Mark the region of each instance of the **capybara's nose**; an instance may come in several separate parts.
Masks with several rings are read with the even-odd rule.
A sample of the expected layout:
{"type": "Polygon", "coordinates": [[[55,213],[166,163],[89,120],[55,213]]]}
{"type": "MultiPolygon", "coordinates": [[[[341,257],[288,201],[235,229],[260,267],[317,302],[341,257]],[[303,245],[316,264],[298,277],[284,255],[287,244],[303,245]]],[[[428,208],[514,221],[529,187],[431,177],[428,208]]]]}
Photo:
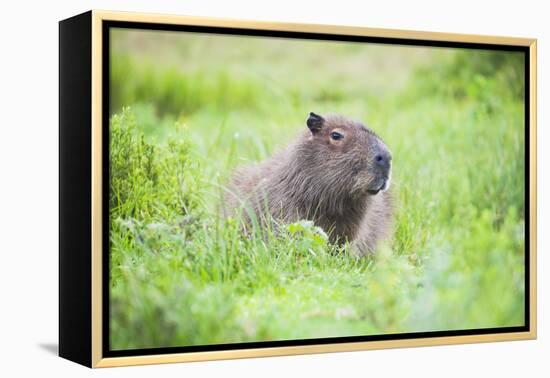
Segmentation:
{"type": "Polygon", "coordinates": [[[375,156],[375,164],[379,167],[387,170],[390,168],[391,156],[388,152],[381,152],[375,156]]]}

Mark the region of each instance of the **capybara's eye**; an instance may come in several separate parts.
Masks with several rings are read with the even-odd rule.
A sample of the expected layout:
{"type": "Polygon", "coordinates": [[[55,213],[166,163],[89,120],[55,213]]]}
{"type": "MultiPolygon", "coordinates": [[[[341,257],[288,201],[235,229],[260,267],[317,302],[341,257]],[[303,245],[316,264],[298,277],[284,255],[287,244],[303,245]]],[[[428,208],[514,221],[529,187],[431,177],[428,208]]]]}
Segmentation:
{"type": "Polygon", "coordinates": [[[343,139],[344,136],[341,134],[337,132],[332,132],[330,135],[331,139],[336,140],[336,141],[339,140],[343,139]]]}

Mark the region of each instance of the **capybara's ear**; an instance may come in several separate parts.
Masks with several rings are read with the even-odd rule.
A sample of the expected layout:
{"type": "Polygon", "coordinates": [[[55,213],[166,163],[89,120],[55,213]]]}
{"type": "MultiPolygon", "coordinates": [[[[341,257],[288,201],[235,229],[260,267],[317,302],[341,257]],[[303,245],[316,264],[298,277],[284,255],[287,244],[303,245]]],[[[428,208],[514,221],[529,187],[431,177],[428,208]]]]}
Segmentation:
{"type": "Polygon", "coordinates": [[[308,128],[313,132],[311,133],[315,133],[320,130],[323,126],[325,119],[321,116],[312,112],[310,112],[307,120],[307,124],[308,128]]]}

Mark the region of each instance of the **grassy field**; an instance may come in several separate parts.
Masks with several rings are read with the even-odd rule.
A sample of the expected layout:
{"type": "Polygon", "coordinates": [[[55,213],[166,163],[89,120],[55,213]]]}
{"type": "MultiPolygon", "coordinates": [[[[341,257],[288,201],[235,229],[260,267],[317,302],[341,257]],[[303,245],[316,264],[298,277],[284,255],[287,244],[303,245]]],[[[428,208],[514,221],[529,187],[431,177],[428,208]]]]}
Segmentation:
{"type": "Polygon", "coordinates": [[[111,43],[111,193],[110,326],[112,350],[124,349],[477,328],[515,326],[524,324],[524,160],[523,57],[517,53],[260,39],[120,30],[113,33],[111,43]],[[219,216],[221,192],[234,167],[264,159],[302,131],[308,111],[341,113],[364,121],[382,137],[393,153],[393,188],[397,201],[395,233],[373,258],[354,259],[345,249],[330,245],[324,233],[306,220],[285,226],[282,233],[265,238],[243,235],[236,220],[219,216]]]}

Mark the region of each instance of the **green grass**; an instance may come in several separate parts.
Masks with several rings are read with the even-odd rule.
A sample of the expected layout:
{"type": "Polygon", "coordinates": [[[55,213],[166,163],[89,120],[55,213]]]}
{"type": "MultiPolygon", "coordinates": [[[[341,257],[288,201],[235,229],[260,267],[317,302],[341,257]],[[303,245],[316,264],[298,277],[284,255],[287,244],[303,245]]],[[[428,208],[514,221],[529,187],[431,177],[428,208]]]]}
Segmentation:
{"type": "Polygon", "coordinates": [[[287,42],[252,39],[244,47],[241,40],[156,33],[146,36],[121,31],[113,37],[111,144],[111,248],[110,281],[111,303],[111,348],[124,349],[440,330],[514,326],[524,324],[524,170],[522,61],[513,53],[485,53],[472,50],[454,51],[296,41],[287,42]],[[354,259],[346,249],[330,245],[324,232],[305,220],[287,226],[277,235],[256,230],[244,236],[236,220],[219,216],[221,192],[234,167],[263,159],[290,141],[303,127],[308,111],[341,113],[365,120],[388,144],[394,156],[393,188],[397,198],[395,232],[373,258],[354,259]]]}

